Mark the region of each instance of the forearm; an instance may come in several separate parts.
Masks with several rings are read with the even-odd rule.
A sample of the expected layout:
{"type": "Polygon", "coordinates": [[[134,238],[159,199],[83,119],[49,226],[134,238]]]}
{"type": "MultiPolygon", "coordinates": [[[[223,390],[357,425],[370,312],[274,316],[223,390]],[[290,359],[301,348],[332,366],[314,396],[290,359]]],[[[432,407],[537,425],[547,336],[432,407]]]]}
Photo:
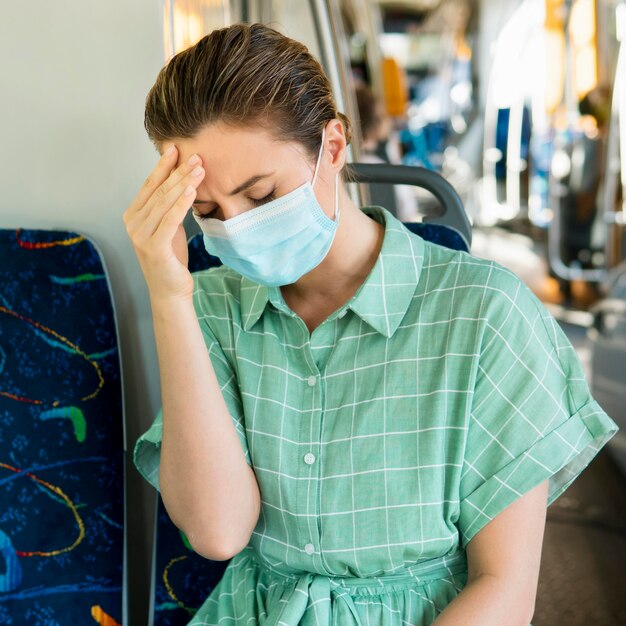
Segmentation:
{"type": "Polygon", "coordinates": [[[175,524],[185,532],[195,550],[209,558],[224,560],[245,546],[257,522],[260,508],[260,497],[255,475],[247,463],[233,423],[217,381],[191,301],[152,302],[155,337],[159,363],[163,412],[163,428],[159,474],[161,494],[166,507],[175,524]]]}
{"type": "Polygon", "coordinates": [[[455,599],[451,602],[433,623],[433,626],[501,626],[505,624],[509,626],[529,626],[533,612],[533,602],[528,599],[528,594],[521,593],[515,584],[489,575],[484,575],[476,578],[468,583],[455,599]]]}

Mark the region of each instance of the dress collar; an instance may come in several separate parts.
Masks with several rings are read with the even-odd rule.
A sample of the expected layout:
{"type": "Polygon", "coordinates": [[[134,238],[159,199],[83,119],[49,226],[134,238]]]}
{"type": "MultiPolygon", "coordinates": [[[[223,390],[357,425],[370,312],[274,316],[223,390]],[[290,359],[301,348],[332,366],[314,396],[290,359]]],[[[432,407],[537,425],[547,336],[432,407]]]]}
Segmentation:
{"type": "MultiPolygon", "coordinates": [[[[338,316],[346,309],[350,309],[375,330],[387,337],[392,337],[405,315],[415,292],[420,275],[424,256],[424,242],[420,237],[410,232],[388,211],[381,207],[363,207],[363,212],[385,226],[385,233],[381,250],[376,262],[366,279],[352,298],[330,317],[338,316]]],[[[244,330],[249,331],[260,318],[269,302],[288,315],[295,316],[285,302],[279,287],[265,287],[242,276],[241,299],[241,311],[244,330]]]]}

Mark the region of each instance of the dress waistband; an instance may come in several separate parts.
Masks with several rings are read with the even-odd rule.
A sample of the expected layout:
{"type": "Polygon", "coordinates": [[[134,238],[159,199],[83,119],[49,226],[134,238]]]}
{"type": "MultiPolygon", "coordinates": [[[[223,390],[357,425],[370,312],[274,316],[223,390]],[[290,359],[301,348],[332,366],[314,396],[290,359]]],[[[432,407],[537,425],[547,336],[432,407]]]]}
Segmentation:
{"type": "Polygon", "coordinates": [[[362,626],[352,596],[380,594],[382,590],[390,592],[418,586],[467,571],[466,553],[462,551],[408,566],[401,572],[368,577],[353,577],[329,576],[313,572],[291,573],[282,572],[261,561],[249,545],[243,552],[260,568],[285,587],[285,593],[280,603],[269,611],[265,626],[277,626],[297,624],[331,624],[331,601],[345,603],[347,612],[352,618],[349,626],[362,626]]]}
{"type": "Polygon", "coordinates": [[[356,577],[334,576],[314,572],[286,573],[276,569],[259,559],[252,548],[248,545],[249,556],[261,569],[285,583],[298,581],[305,575],[322,576],[329,579],[333,584],[349,589],[360,587],[374,587],[398,589],[398,585],[411,586],[418,586],[434,580],[438,580],[454,574],[458,574],[467,570],[466,551],[458,551],[454,553],[407,566],[399,572],[368,577],[356,577]]]}

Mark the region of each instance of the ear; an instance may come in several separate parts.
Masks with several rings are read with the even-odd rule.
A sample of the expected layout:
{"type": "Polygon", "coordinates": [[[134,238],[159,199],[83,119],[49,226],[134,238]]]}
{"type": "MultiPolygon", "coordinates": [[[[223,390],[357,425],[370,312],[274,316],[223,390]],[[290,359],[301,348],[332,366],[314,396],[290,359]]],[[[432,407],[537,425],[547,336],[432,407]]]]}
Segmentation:
{"type": "Polygon", "coordinates": [[[324,152],[329,152],[331,156],[331,165],[334,171],[339,172],[343,167],[347,159],[347,145],[346,138],[342,122],[338,119],[333,119],[327,123],[325,129],[324,144],[324,152]]]}

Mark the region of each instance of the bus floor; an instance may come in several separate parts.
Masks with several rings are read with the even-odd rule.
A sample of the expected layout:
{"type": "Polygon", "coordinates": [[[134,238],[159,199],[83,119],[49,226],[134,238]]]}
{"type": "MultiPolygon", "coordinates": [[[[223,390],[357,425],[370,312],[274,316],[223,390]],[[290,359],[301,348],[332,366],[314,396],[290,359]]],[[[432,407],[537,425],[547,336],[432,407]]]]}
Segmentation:
{"type": "Polygon", "coordinates": [[[548,508],[535,614],[532,622],[532,626],[609,626],[626,625],[626,480],[607,451],[603,450],[562,496],[548,508]]]}
{"type": "MultiPolygon", "coordinates": [[[[606,446],[566,491],[548,508],[535,613],[532,626],[626,626],[626,475],[621,470],[606,446]]],[[[588,343],[584,312],[573,315],[566,308],[550,307],[559,302],[554,290],[555,281],[549,278],[545,252],[541,245],[522,235],[496,228],[475,230],[471,254],[499,262],[516,273],[553,312],[576,350],[589,380],[591,355],[588,343]],[[564,322],[565,318],[582,320],[580,325],[564,322]]],[[[575,308],[584,308],[584,301],[575,308]]]]}
{"type": "MultiPolygon", "coordinates": [[[[611,626],[626,625],[626,477],[605,447],[568,489],[548,508],[535,615],[532,622],[532,626],[611,626]]],[[[560,322],[586,368],[589,364],[589,351],[586,341],[586,328],[560,322]]]]}

